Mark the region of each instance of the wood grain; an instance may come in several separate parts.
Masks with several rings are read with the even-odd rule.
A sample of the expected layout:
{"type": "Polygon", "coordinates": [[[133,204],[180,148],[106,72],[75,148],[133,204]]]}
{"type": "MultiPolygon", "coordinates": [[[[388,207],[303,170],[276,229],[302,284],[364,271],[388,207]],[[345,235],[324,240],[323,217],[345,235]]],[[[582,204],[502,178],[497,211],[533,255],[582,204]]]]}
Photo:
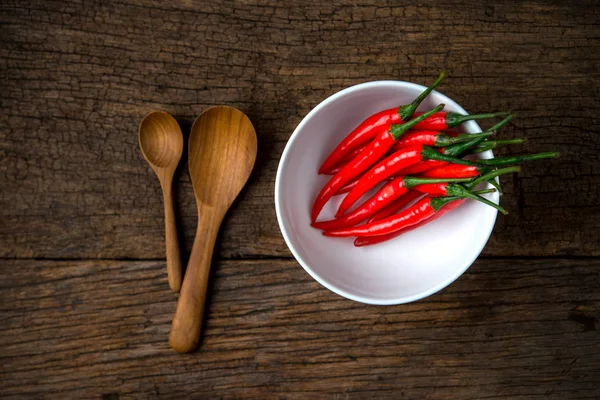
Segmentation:
{"type": "MultiPolygon", "coordinates": [[[[399,79],[428,84],[443,68],[449,75],[441,89],[472,113],[509,108],[521,113],[504,137],[529,137],[529,143],[518,150],[525,152],[560,150],[562,160],[527,165],[524,174],[505,183],[504,204],[512,215],[500,218],[484,254],[489,256],[600,255],[599,116],[600,15],[594,1],[504,2],[487,5],[472,0],[426,1],[417,6],[367,0],[314,2],[187,2],[132,1],[90,3],[78,1],[2,1],[0,34],[0,143],[2,190],[0,198],[0,256],[50,258],[163,258],[161,191],[137,150],[135,131],[140,120],[150,110],[163,109],[172,113],[188,128],[197,114],[214,104],[230,104],[248,113],[257,130],[260,147],[256,170],[247,189],[226,218],[218,255],[228,258],[290,257],[277,226],[273,204],[273,186],[278,159],[290,134],[306,113],[326,97],[352,84],[379,79],[399,79]]],[[[188,252],[195,232],[196,211],[190,179],[185,168],[176,183],[179,213],[188,252]]]]}
{"type": "Polygon", "coordinates": [[[173,177],[181,158],[183,149],[183,135],[177,122],[170,114],[160,111],[155,111],[146,115],[140,124],[138,131],[138,136],[141,153],[157,176],[162,190],[165,227],[166,261],[170,288],[176,293],[180,291],[182,280],[182,267],[178,235],[177,222],[174,211],[173,196],[173,177]]]}
{"type": "MultiPolygon", "coordinates": [[[[594,1],[507,1],[485,4],[472,0],[425,1],[407,4],[388,1],[189,1],[127,0],[92,2],[78,0],[0,1],[0,344],[0,399],[239,398],[456,399],[599,399],[600,247],[600,116],[600,10],[594,1]],[[443,69],[449,76],[440,89],[472,113],[509,109],[521,113],[502,136],[530,138],[518,152],[561,151],[561,160],[527,165],[522,175],[504,181],[503,205],[512,213],[499,219],[483,255],[455,284],[430,298],[405,306],[377,307],[350,302],[321,287],[292,260],[277,227],[273,202],[274,173],[286,142],[301,119],[323,99],[352,84],[381,79],[398,79],[427,84],[443,69]],[[170,349],[167,339],[176,301],[166,282],[160,187],[138,150],[136,129],[144,114],[160,108],[176,116],[186,136],[196,115],[215,104],[231,105],[249,114],[260,144],[256,167],[245,190],[225,218],[209,288],[207,316],[198,353],[182,356],[170,349]]],[[[176,174],[174,194],[185,249],[190,250],[196,227],[196,205],[187,167],[176,174]]]]}
{"type": "Polygon", "coordinates": [[[197,347],[201,329],[214,247],[220,226],[227,211],[247,182],[255,163],[257,151],[257,140],[255,130],[247,116],[238,110],[228,106],[217,106],[205,111],[197,118],[192,127],[189,142],[189,168],[198,210],[197,230],[172,324],[169,340],[170,345],[178,352],[191,352],[197,347]]]}
{"type": "Polygon", "coordinates": [[[182,398],[283,398],[472,399],[505,398],[593,399],[600,396],[597,374],[599,369],[600,263],[596,260],[480,260],[454,284],[428,299],[407,305],[382,307],[363,305],[339,297],[320,286],[292,260],[223,261],[215,265],[207,320],[199,352],[184,356],[176,353],[168,346],[169,327],[176,300],[167,284],[167,274],[161,262],[117,261],[6,261],[0,272],[0,396],[4,399],[31,398],[182,398]]]}

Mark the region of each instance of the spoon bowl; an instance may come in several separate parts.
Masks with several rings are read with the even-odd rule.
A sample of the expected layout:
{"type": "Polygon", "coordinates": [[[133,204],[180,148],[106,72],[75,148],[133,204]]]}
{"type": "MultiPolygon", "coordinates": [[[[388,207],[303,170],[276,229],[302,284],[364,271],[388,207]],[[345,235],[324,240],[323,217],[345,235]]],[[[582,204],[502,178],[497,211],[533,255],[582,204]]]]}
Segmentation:
{"type": "Polygon", "coordinates": [[[183,136],[180,128],[177,122],[170,114],[160,111],[148,113],[139,125],[139,140],[141,151],[145,158],[155,171],[158,169],[171,168],[175,169],[180,160],[183,149],[183,136]]]}
{"type": "Polygon", "coordinates": [[[177,122],[170,114],[157,110],[146,115],[140,124],[138,132],[139,143],[142,154],[157,176],[159,180],[163,194],[163,199],[165,218],[166,255],[169,286],[176,294],[180,290],[182,278],[180,252],[177,234],[172,197],[172,183],[174,174],[181,157],[183,149],[183,135],[177,122]]]}
{"type": "Polygon", "coordinates": [[[197,118],[192,127],[189,140],[189,168],[198,210],[198,224],[195,238],[173,321],[170,334],[170,344],[177,352],[190,352],[196,348],[199,340],[213,250],[220,225],[227,211],[246,183],[254,166],[257,150],[257,140],[255,130],[247,116],[237,109],[225,106],[209,108],[197,118]]]}

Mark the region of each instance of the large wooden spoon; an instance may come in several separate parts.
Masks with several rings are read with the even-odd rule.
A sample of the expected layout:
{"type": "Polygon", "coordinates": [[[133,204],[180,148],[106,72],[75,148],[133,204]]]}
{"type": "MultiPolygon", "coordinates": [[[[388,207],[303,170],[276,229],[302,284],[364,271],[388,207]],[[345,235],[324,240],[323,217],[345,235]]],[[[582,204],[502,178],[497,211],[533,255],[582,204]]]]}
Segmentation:
{"type": "Polygon", "coordinates": [[[172,183],[174,174],[181,157],[183,149],[183,135],[177,122],[169,113],[158,111],[147,114],[139,125],[138,136],[141,152],[158,177],[162,189],[165,219],[166,252],[168,279],[170,288],[176,293],[180,290],[182,278],[182,272],[179,246],[173,205],[172,190],[172,183]]]}
{"type": "Polygon", "coordinates": [[[178,352],[189,352],[194,350],[198,345],[213,250],[220,225],[227,211],[247,181],[253,168],[257,151],[256,133],[248,117],[240,111],[230,107],[221,106],[208,109],[197,118],[192,127],[189,140],[189,168],[197,204],[198,214],[198,222],[196,234],[172,324],[169,341],[171,346],[178,352]]]}

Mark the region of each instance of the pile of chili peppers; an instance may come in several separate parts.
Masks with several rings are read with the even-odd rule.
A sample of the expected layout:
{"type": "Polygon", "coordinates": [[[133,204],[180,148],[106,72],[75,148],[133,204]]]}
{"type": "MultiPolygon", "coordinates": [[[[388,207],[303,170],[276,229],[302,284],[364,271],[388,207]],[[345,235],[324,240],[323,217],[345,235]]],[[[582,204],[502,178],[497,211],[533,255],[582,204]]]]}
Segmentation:
{"type": "Polygon", "coordinates": [[[426,112],[415,112],[422,102],[446,76],[442,72],[437,80],[411,103],[377,113],[366,119],[339,144],[321,165],[318,173],[332,175],[331,179],[320,191],[313,205],[311,216],[313,227],[323,230],[324,235],[334,237],[356,237],[354,244],[358,247],[384,242],[435,220],[459,206],[467,199],[479,201],[506,214],[507,210],[481,196],[500,189],[495,179],[501,175],[520,171],[518,164],[527,161],[558,157],[558,152],[551,152],[472,161],[462,157],[493,149],[498,146],[523,143],[526,139],[496,140],[491,138],[514,117],[508,112],[465,115],[443,111],[444,103],[426,112]],[[503,119],[485,132],[473,134],[462,134],[451,130],[466,121],[502,117],[503,119]],[[332,196],[345,194],[333,220],[317,221],[318,215],[332,196]],[[496,188],[477,190],[478,185],[487,181],[496,188]],[[360,202],[374,188],[376,193],[360,202]]]}

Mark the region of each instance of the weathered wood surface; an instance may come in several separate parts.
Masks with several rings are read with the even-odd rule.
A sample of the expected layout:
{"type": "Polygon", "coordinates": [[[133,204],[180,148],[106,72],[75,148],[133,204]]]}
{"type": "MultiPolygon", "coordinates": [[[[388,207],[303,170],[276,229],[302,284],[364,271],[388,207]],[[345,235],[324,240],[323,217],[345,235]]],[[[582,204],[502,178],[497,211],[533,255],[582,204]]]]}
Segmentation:
{"type": "Polygon", "coordinates": [[[503,398],[596,399],[600,397],[599,373],[600,264],[598,260],[481,260],[454,284],[432,297],[412,304],[386,307],[368,306],[343,299],[320,286],[292,260],[223,261],[216,265],[202,346],[194,355],[178,355],[168,345],[167,338],[176,298],[169,290],[164,263],[155,261],[6,261],[0,271],[0,397],[7,399],[19,398],[178,398],[195,395],[199,398],[279,398],[476,399],[503,398]]]}
{"type": "MultiPolygon", "coordinates": [[[[600,8],[592,1],[508,1],[487,5],[471,0],[428,1],[403,5],[388,1],[169,1],[7,1],[0,2],[0,398],[248,398],[569,399],[600,398],[599,310],[600,260],[600,116],[600,8]],[[273,200],[274,173],[286,142],[300,120],[324,98],[350,85],[383,78],[429,83],[443,68],[450,75],[441,90],[472,112],[512,108],[522,115],[502,135],[531,139],[519,152],[561,150],[562,160],[527,165],[523,174],[505,181],[503,203],[512,213],[499,219],[483,256],[466,274],[444,291],[417,303],[390,307],[367,306],[346,300],[322,288],[293,261],[277,228],[273,200]],[[161,196],[158,183],[139,152],[136,133],[141,117],[151,110],[163,109],[177,116],[186,135],[195,116],[215,103],[238,107],[249,115],[258,133],[259,153],[253,177],[225,221],[221,235],[202,345],[198,353],[181,357],[168,347],[167,338],[176,299],[167,286],[161,196]]],[[[189,251],[195,229],[195,203],[187,169],[182,167],[176,187],[182,237],[189,251]]]]}
{"type": "MultiPolygon", "coordinates": [[[[500,218],[484,254],[489,256],[600,255],[600,187],[599,183],[600,121],[598,117],[600,66],[600,10],[593,1],[503,2],[487,6],[471,0],[429,1],[419,6],[362,0],[351,2],[195,2],[126,1],[112,2],[52,1],[41,2],[8,0],[0,4],[0,156],[1,195],[0,200],[0,256],[14,258],[113,258],[152,259],[164,257],[162,209],[159,186],[138,150],[136,132],[143,114],[159,108],[175,114],[187,129],[195,116],[212,104],[229,104],[248,113],[257,129],[260,149],[256,169],[246,191],[226,220],[219,247],[222,258],[290,257],[278,228],[273,205],[273,188],[277,162],[287,140],[304,115],[326,97],[352,84],[379,79],[400,79],[428,84],[444,68],[450,76],[441,89],[471,112],[510,108],[522,113],[504,136],[526,136],[531,140],[521,151],[561,150],[563,160],[529,165],[522,175],[506,183],[505,203],[512,215],[500,218]]],[[[189,176],[184,170],[177,189],[183,235],[189,250],[195,228],[195,208],[189,176]]]]}

